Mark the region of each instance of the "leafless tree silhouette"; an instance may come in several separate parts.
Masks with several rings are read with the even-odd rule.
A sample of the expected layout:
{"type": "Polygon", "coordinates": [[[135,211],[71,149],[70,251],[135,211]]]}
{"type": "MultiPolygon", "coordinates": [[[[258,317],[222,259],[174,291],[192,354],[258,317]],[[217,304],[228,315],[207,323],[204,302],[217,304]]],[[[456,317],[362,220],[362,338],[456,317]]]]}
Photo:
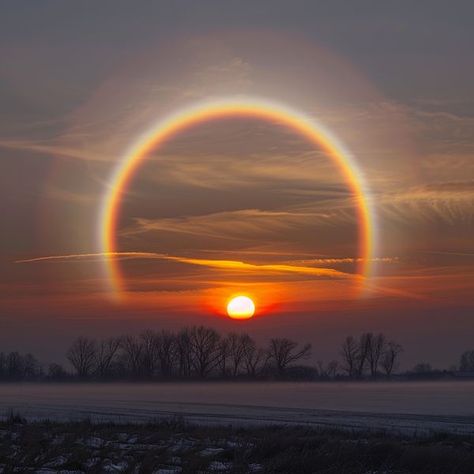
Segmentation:
{"type": "Polygon", "coordinates": [[[202,378],[206,377],[215,367],[218,363],[219,359],[219,347],[220,335],[213,329],[200,326],[198,327],[193,327],[189,332],[191,351],[192,349],[192,365],[197,375],[202,378]]]}
{"type": "Polygon", "coordinates": [[[163,377],[168,377],[172,375],[174,366],[174,361],[178,353],[178,342],[177,340],[178,336],[176,336],[172,333],[167,331],[161,331],[157,339],[158,346],[157,349],[157,353],[159,361],[160,368],[160,372],[163,377]]]}
{"type": "Polygon", "coordinates": [[[359,345],[353,336],[348,336],[344,341],[341,347],[340,354],[344,363],[342,367],[349,377],[354,377],[357,372],[359,356],[359,345]]]}
{"type": "Polygon", "coordinates": [[[249,335],[245,334],[230,333],[227,338],[229,346],[229,353],[231,368],[231,372],[232,376],[236,377],[239,373],[241,369],[244,362],[246,349],[250,343],[251,345],[253,341],[252,341],[249,335]]]}
{"type": "Polygon", "coordinates": [[[326,366],[323,361],[319,360],[317,363],[317,368],[319,377],[326,379],[329,378],[334,378],[337,374],[339,367],[339,362],[335,360],[330,361],[326,366]]]}
{"type": "Polygon", "coordinates": [[[219,371],[221,377],[226,377],[228,374],[228,365],[230,357],[230,345],[229,341],[227,337],[220,339],[218,343],[218,353],[217,364],[219,371]]]}
{"type": "Polygon", "coordinates": [[[97,345],[95,340],[84,337],[78,337],[73,343],[67,352],[67,358],[73,367],[79,377],[84,378],[90,376],[93,372],[95,368],[97,351],[97,345]]]}
{"type": "Polygon", "coordinates": [[[181,377],[188,377],[191,375],[192,365],[192,352],[190,331],[188,328],[184,328],[177,334],[176,339],[176,350],[178,365],[178,375],[181,377]]]}
{"type": "Polygon", "coordinates": [[[364,375],[365,370],[368,358],[368,355],[370,348],[372,333],[364,333],[359,337],[358,346],[358,355],[356,367],[356,376],[360,378],[364,375]]]}
{"type": "Polygon", "coordinates": [[[286,338],[276,338],[271,340],[267,352],[269,361],[273,363],[277,370],[278,374],[283,374],[289,365],[299,360],[308,358],[311,354],[311,344],[305,344],[302,348],[298,349],[298,343],[286,338]]]}
{"type": "Polygon", "coordinates": [[[261,348],[257,348],[255,341],[249,336],[245,336],[242,342],[244,346],[244,362],[247,376],[254,377],[258,374],[265,364],[267,360],[267,351],[261,348]]]}
{"type": "Polygon", "coordinates": [[[143,347],[138,338],[132,335],[128,335],[121,338],[120,346],[122,350],[122,355],[125,365],[129,372],[134,378],[139,378],[142,374],[142,361],[143,347]]]}
{"type": "Polygon", "coordinates": [[[140,339],[139,343],[141,347],[139,362],[140,368],[138,372],[140,375],[146,378],[151,378],[156,374],[158,366],[158,359],[159,347],[161,342],[158,334],[151,330],[145,330],[140,335],[140,339]]]}
{"type": "Polygon", "coordinates": [[[111,367],[115,357],[117,355],[120,345],[120,338],[111,337],[109,338],[100,340],[97,346],[96,359],[96,367],[97,375],[101,378],[105,378],[110,375],[111,367]]]}
{"type": "Polygon", "coordinates": [[[386,345],[386,347],[381,358],[381,366],[388,378],[393,372],[396,368],[398,364],[398,359],[403,350],[401,345],[393,341],[389,341],[386,345]]]}
{"type": "Polygon", "coordinates": [[[377,336],[371,333],[367,333],[367,359],[369,364],[370,372],[372,377],[376,377],[379,365],[380,359],[384,353],[386,342],[385,336],[380,332],[377,336]]]}
{"type": "Polygon", "coordinates": [[[474,371],[474,350],[469,350],[471,351],[466,351],[462,354],[460,359],[459,370],[463,372],[467,372],[474,371]]]}
{"type": "Polygon", "coordinates": [[[6,358],[6,365],[8,377],[12,379],[19,379],[23,373],[24,366],[23,359],[18,352],[14,351],[9,353],[6,358]]]}

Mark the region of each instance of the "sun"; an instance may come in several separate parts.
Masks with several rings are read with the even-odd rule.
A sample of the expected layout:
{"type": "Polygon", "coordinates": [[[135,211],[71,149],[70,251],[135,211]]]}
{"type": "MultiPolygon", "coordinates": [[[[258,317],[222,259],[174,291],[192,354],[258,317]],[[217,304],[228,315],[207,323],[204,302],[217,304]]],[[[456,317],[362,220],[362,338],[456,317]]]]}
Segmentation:
{"type": "Polygon", "coordinates": [[[248,319],[254,316],[255,310],[255,305],[251,298],[244,296],[236,296],[229,301],[227,305],[227,313],[230,318],[237,319],[248,319]]]}

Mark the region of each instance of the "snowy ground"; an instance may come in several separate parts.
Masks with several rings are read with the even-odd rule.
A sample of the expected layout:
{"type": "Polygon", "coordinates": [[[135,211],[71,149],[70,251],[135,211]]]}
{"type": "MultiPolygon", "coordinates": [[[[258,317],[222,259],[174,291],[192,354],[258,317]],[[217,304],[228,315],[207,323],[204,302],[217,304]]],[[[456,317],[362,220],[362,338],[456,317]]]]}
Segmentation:
{"type": "Polygon", "coordinates": [[[464,434],[474,434],[474,382],[395,382],[391,383],[195,383],[115,384],[8,384],[0,385],[0,415],[14,411],[31,420],[46,419],[61,421],[88,419],[95,421],[135,422],[146,422],[178,415],[191,422],[199,424],[221,424],[239,426],[278,424],[283,425],[301,425],[363,430],[367,429],[406,434],[429,434],[435,432],[446,432],[464,434]]]}
{"type": "Polygon", "coordinates": [[[213,474],[217,473],[240,474],[316,474],[350,473],[357,474],[471,474],[474,463],[474,436],[438,435],[430,437],[402,437],[366,432],[351,432],[303,427],[255,427],[240,428],[190,425],[178,420],[149,424],[96,424],[85,422],[72,423],[26,422],[18,417],[13,417],[0,424],[0,474],[21,473],[52,474],[120,473],[131,474],[213,474]]]}

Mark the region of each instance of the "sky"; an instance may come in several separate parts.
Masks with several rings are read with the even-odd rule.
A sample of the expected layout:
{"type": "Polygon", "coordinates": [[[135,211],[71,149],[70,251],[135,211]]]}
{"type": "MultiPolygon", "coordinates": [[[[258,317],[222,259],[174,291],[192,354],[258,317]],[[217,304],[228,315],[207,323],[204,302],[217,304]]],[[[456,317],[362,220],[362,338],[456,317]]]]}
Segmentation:
{"type": "Polygon", "coordinates": [[[71,340],[78,335],[100,336],[203,324],[225,331],[246,331],[263,343],[271,337],[286,336],[313,344],[314,358],[328,360],[338,357],[338,346],[346,335],[379,330],[404,345],[403,366],[426,360],[439,367],[449,367],[473,344],[474,236],[474,114],[473,7],[471,2],[329,2],[299,1],[202,1],[112,2],[4,1],[0,21],[0,213],[0,350],[30,350],[45,360],[60,359],[71,340]],[[230,116],[189,126],[149,151],[120,193],[117,224],[113,235],[118,256],[104,257],[99,236],[103,222],[102,207],[113,182],[112,175],[132,147],[161,120],[198,103],[223,101],[261,100],[292,109],[330,132],[333,142],[343,146],[364,183],[364,199],[368,201],[375,246],[371,255],[361,255],[359,204],[341,169],[327,151],[277,120],[230,116]],[[255,317],[245,322],[230,320],[225,314],[226,300],[239,293],[251,295],[257,308],[255,317]],[[119,296],[111,293],[109,262],[117,267],[123,287],[119,296]],[[360,260],[370,260],[372,274],[360,275],[360,260]]]}

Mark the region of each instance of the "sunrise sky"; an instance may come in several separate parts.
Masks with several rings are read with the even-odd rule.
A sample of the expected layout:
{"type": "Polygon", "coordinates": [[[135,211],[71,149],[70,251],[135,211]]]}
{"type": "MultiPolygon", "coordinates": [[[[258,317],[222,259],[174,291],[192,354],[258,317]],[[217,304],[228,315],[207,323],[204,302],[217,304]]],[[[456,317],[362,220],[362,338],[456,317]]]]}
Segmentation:
{"type": "Polygon", "coordinates": [[[224,331],[246,331],[263,341],[278,334],[313,343],[315,359],[337,358],[337,346],[346,335],[379,330],[403,344],[405,367],[424,359],[443,368],[455,363],[461,351],[472,347],[474,276],[474,82],[472,2],[393,2],[309,2],[301,1],[205,2],[71,2],[5,2],[0,18],[0,202],[2,224],[0,238],[0,350],[32,350],[46,360],[60,357],[72,338],[80,334],[97,336],[205,323],[224,331]],[[195,108],[216,109],[230,103],[232,110],[176,127],[160,141],[156,138],[168,118],[194,113],[195,108]],[[255,317],[242,322],[226,317],[226,302],[236,294],[250,295],[256,305],[255,317]],[[313,128],[314,140],[289,122],[298,120],[313,128]],[[121,186],[117,177],[133,159],[136,165],[121,186]],[[235,113],[237,107],[252,107],[253,113],[235,113]],[[269,108],[282,113],[261,114],[269,108]]]}

